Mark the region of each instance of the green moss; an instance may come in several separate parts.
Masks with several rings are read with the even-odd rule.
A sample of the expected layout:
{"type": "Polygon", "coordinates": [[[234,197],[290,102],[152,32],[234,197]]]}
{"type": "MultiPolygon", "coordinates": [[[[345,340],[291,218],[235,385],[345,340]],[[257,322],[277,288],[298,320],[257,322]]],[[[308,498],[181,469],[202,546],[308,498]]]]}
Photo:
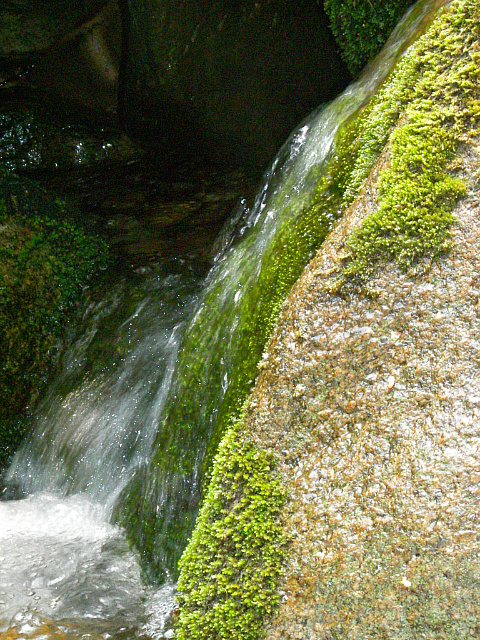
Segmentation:
{"type": "Polygon", "coordinates": [[[286,548],[286,541],[281,524],[282,507],[285,497],[275,473],[273,457],[258,449],[239,435],[240,426],[229,431],[220,446],[209,492],[202,507],[193,536],[181,560],[181,577],[178,584],[178,598],[181,609],[177,625],[177,639],[182,640],[198,640],[208,638],[219,640],[254,640],[261,637],[264,618],[272,612],[278,602],[276,589],[286,548]]]}
{"type": "Polygon", "coordinates": [[[85,230],[79,218],[64,203],[48,195],[34,183],[17,177],[0,174],[0,386],[2,401],[0,408],[0,467],[4,464],[23,435],[24,430],[17,418],[35,397],[54,359],[56,346],[84,288],[101,267],[106,264],[107,255],[106,246],[99,238],[85,230]]]}
{"type": "Polygon", "coordinates": [[[476,35],[472,27],[477,3],[467,1],[456,3],[409,51],[405,60],[385,87],[383,93],[388,103],[398,103],[401,107],[402,121],[389,138],[389,165],[378,182],[379,208],[366,218],[361,227],[353,234],[348,243],[350,257],[344,269],[344,276],[363,281],[372,273],[379,261],[393,259],[402,269],[407,269],[423,258],[431,258],[448,248],[453,207],[465,189],[463,183],[448,172],[449,161],[453,158],[459,143],[472,127],[479,110],[478,75],[478,57],[474,47],[476,35]],[[405,78],[411,78],[411,90],[404,96],[405,78]]]}
{"type": "Polygon", "coordinates": [[[392,0],[388,2],[381,0],[324,0],[324,6],[329,18],[333,33],[339,45],[343,57],[354,76],[378,53],[400,18],[415,0],[392,0]]]}

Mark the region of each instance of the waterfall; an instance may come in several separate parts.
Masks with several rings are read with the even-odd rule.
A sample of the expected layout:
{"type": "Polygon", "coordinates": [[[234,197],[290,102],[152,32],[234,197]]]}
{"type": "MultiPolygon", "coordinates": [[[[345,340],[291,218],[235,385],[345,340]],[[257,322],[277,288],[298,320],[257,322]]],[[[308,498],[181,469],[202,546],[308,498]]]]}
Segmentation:
{"type": "Polygon", "coordinates": [[[199,278],[192,273],[163,273],[157,270],[145,277],[124,278],[114,286],[98,304],[92,305],[86,312],[80,337],[72,344],[63,358],[62,367],[37,411],[34,435],[15,458],[6,479],[18,483],[27,494],[46,490],[66,495],[85,493],[92,499],[109,507],[130,476],[132,471],[149,458],[155,431],[151,429],[158,421],[167,394],[185,323],[199,286],[199,278]]]}
{"type": "Polygon", "coordinates": [[[121,280],[86,310],[82,331],[72,343],[35,415],[31,437],[16,455],[6,480],[29,495],[24,499],[0,502],[0,634],[29,637],[53,634],[92,638],[170,637],[170,630],[164,628],[167,611],[172,607],[175,566],[194,525],[202,484],[208,473],[217,443],[229,422],[237,417],[253,384],[258,363],[284,296],[335,222],[337,211],[318,212],[310,206],[321,182],[327,190],[339,132],[370,99],[404,51],[441,4],[441,0],[420,0],[396,29],[382,53],[357,81],[331,104],[314,112],[291,136],[268,171],[251,211],[241,202],[217,242],[217,253],[212,269],[205,279],[188,262],[174,261],[121,280]],[[123,528],[111,522],[121,523],[140,552],[144,569],[151,576],[167,580],[161,590],[143,585],[138,555],[128,546],[123,528]]]}
{"type": "Polygon", "coordinates": [[[7,482],[29,494],[26,499],[0,503],[0,636],[8,630],[36,629],[54,632],[66,624],[72,633],[91,633],[92,619],[107,633],[118,635],[123,628],[133,632],[143,626],[155,628],[154,637],[162,637],[166,615],[173,605],[173,585],[168,582],[159,593],[143,586],[138,561],[120,528],[108,523],[114,499],[131,476],[132,471],[150,455],[155,425],[164,404],[186,319],[191,313],[201,282],[199,271],[183,261],[174,261],[121,279],[101,299],[86,310],[80,334],[67,350],[54,380],[35,414],[32,436],[17,454],[7,474],[7,482]]]}
{"type": "Polygon", "coordinates": [[[321,107],[296,129],[281,150],[267,173],[252,210],[236,221],[236,234],[220,241],[221,250],[207,279],[194,315],[187,328],[158,428],[151,460],[138,470],[117,502],[114,517],[127,528],[130,539],[141,552],[144,565],[153,579],[174,574],[176,565],[190,535],[197,512],[204,477],[208,474],[215,448],[229,423],[238,416],[255,380],[258,363],[281,305],[289,290],[330,230],[338,214],[333,197],[331,207],[322,211],[310,204],[318,195],[319,183],[326,194],[336,179],[330,175],[336,151],[335,142],[342,130],[356,113],[366,105],[407,47],[432,16],[433,10],[443,2],[423,0],[414,6],[395,30],[381,53],[357,82],[326,107],[321,107]]]}

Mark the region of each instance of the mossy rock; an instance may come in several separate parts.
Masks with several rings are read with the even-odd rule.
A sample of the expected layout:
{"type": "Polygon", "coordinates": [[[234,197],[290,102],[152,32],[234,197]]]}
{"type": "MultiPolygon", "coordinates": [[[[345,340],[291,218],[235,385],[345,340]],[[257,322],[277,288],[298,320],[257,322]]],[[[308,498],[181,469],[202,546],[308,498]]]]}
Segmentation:
{"type": "Polygon", "coordinates": [[[475,126],[479,111],[479,78],[476,24],[476,9],[466,0],[461,7],[433,25],[429,32],[414,45],[362,119],[365,127],[347,195],[352,196],[356,187],[367,174],[363,158],[372,146],[372,133],[389,123],[388,112],[398,113],[398,126],[390,130],[385,141],[388,145],[389,165],[380,177],[378,185],[379,199],[377,208],[352,235],[349,240],[343,275],[350,281],[365,282],[381,262],[393,260],[405,271],[422,261],[428,261],[448,249],[455,202],[466,192],[463,182],[455,176],[452,162],[460,145],[478,132],[475,126]]]}
{"type": "Polygon", "coordinates": [[[75,306],[94,275],[107,264],[107,247],[93,229],[87,230],[77,213],[60,200],[48,194],[34,182],[12,175],[0,173],[0,385],[2,400],[0,411],[0,468],[21,439],[24,429],[18,419],[27,406],[34,400],[55,358],[58,342],[64,333],[65,326],[73,317],[75,306]]]}
{"type": "Polygon", "coordinates": [[[325,10],[329,16],[332,29],[338,43],[344,59],[353,75],[357,75],[362,68],[377,55],[400,18],[410,6],[414,4],[414,0],[394,0],[387,2],[380,0],[324,0],[325,10]]]}
{"type": "MultiPolygon", "coordinates": [[[[382,152],[389,150],[391,161],[380,180],[380,197],[378,211],[366,220],[349,241],[349,254],[337,260],[341,283],[364,282],[384,261],[395,262],[404,270],[435,257],[446,249],[456,201],[464,191],[463,183],[453,175],[450,163],[462,142],[472,135],[478,116],[478,62],[475,2],[466,0],[443,10],[425,35],[419,38],[397,65],[390,77],[367,104],[363,104],[336,133],[335,144],[325,166],[313,168],[309,177],[316,186],[300,208],[305,219],[332,220],[343,214],[361,191],[382,152]]],[[[215,586],[237,557],[238,550],[223,544],[222,535],[239,536],[246,525],[241,512],[230,525],[228,500],[222,502],[219,475],[227,464],[221,444],[219,457],[214,462],[213,479],[208,491],[190,544],[182,560],[179,584],[181,609],[178,625],[179,637],[203,639],[239,637],[261,638],[264,631],[261,624],[249,625],[251,610],[248,603],[249,580],[241,581],[237,591],[247,599],[238,610],[230,598],[231,611],[235,610],[236,622],[228,628],[225,601],[229,588],[221,593],[215,591],[215,586]],[[212,500],[221,502],[214,513],[210,506],[212,500]],[[220,532],[212,541],[212,531],[220,532]]],[[[235,426],[235,433],[242,433],[243,443],[252,438],[261,450],[262,433],[249,434],[252,420],[248,419],[235,426]]],[[[298,237],[305,238],[301,223],[285,236],[294,248],[298,237]]],[[[301,349],[301,338],[290,328],[285,343],[301,349]]],[[[263,315],[265,326],[274,321],[279,306],[278,301],[270,307],[272,315],[263,315]]],[[[273,351],[268,356],[275,369],[282,362],[277,352],[273,351]]],[[[290,416],[276,415],[282,427],[289,428],[290,416]]],[[[243,574],[255,569],[255,558],[250,558],[243,574]]],[[[242,448],[230,449],[232,464],[242,448]]],[[[274,492],[278,482],[272,467],[271,485],[274,492]]],[[[255,403],[247,409],[249,416],[255,416],[255,403]]],[[[281,398],[275,397],[271,404],[283,406],[281,398]]],[[[233,574],[231,588],[237,588],[238,578],[233,574]]],[[[275,590],[268,597],[270,604],[275,605],[275,590]]],[[[271,521],[278,523],[282,515],[277,513],[271,521]]],[[[234,435],[228,434],[223,442],[228,443],[234,435]]],[[[277,560],[282,558],[281,544],[277,560]]],[[[235,414],[234,409],[229,415],[230,421],[235,414]]],[[[309,244],[299,244],[301,250],[309,244]]],[[[269,614],[259,610],[259,616],[269,614]]],[[[292,256],[287,246],[286,255],[292,256]]]]}
{"type": "Polygon", "coordinates": [[[264,618],[271,613],[280,599],[276,590],[288,541],[282,529],[282,510],[285,500],[284,492],[275,474],[275,459],[244,438],[238,429],[232,429],[220,446],[210,489],[202,509],[194,535],[180,563],[181,575],[178,585],[181,611],[177,637],[181,640],[197,640],[216,637],[220,640],[255,640],[261,633],[264,618]],[[210,580],[213,572],[216,580],[210,580]]]}
{"type": "MultiPolygon", "coordinates": [[[[115,517],[126,529],[131,542],[139,549],[144,567],[150,577],[162,579],[167,574],[176,574],[178,558],[190,535],[194,518],[186,513],[197,509],[200,496],[206,490],[216,450],[229,425],[238,418],[258,374],[257,367],[282,305],[289,291],[367,176],[400,115],[402,104],[382,102],[380,97],[369,104],[370,93],[363,89],[356,94],[348,94],[329,106],[325,120],[315,118],[310,125],[313,138],[324,135],[324,128],[337,121],[331,132],[334,141],[325,156],[321,152],[305,174],[302,163],[289,165],[290,175],[282,174],[281,186],[271,190],[262,215],[273,222],[255,225],[246,231],[239,245],[232,250],[211,274],[198,310],[186,331],[176,368],[173,385],[160,420],[152,460],[132,481],[117,501],[115,517]],[[367,128],[369,113],[379,114],[374,126],[367,128]],[[302,181],[303,189],[298,189],[297,179],[302,181]]],[[[402,54],[401,39],[399,45],[390,51],[387,61],[376,77],[379,84],[402,54]]],[[[420,28],[433,17],[431,3],[424,1],[419,6],[420,28]]]]}

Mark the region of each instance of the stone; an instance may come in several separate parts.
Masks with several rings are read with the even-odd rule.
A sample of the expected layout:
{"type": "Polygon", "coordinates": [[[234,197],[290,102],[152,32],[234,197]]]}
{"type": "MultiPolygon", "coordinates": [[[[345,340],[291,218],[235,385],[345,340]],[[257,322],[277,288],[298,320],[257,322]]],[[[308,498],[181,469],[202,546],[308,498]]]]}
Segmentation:
{"type": "Polygon", "coordinates": [[[230,4],[219,0],[128,0],[124,14],[127,53],[122,67],[120,109],[124,124],[132,134],[141,136],[175,156],[195,151],[214,161],[243,162],[263,166],[272,159],[294,126],[321,103],[330,99],[346,84],[350,76],[340,58],[323,10],[318,3],[305,0],[293,3],[288,0],[238,0],[230,4]]]}
{"type": "Polygon", "coordinates": [[[106,4],[105,0],[37,0],[33,2],[29,0],[16,0],[12,2],[6,0],[0,8],[0,59],[11,58],[17,61],[33,54],[44,50],[57,43],[81,25],[89,20],[106,4]]]}

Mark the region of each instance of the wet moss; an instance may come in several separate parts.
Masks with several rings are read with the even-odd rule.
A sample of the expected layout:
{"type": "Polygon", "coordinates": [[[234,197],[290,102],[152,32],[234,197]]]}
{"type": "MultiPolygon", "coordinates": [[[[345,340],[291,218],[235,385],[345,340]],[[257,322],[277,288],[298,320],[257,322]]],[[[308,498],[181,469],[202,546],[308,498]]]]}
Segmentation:
{"type": "Polygon", "coordinates": [[[203,638],[215,638],[219,640],[253,640],[260,637],[264,618],[274,610],[279,598],[276,592],[286,548],[286,539],[281,524],[281,516],[285,495],[275,474],[273,456],[259,450],[240,435],[242,424],[230,430],[220,446],[209,492],[202,507],[194,534],[180,562],[181,575],[178,585],[178,598],[181,609],[177,625],[177,637],[181,640],[199,640],[203,638]]]}
{"type": "Polygon", "coordinates": [[[0,411],[0,467],[4,464],[23,436],[25,430],[19,418],[27,405],[33,401],[54,359],[57,345],[66,324],[72,319],[74,309],[84,289],[101,267],[106,266],[107,256],[106,244],[93,233],[85,229],[78,215],[61,201],[47,194],[33,182],[2,173],[0,179],[0,385],[2,400],[0,411]]]}
{"type": "Polygon", "coordinates": [[[332,30],[339,45],[343,57],[353,75],[357,74],[379,51],[402,15],[414,2],[414,0],[398,0],[387,2],[380,0],[324,0],[324,7],[330,19],[332,30]]]}
{"type": "Polygon", "coordinates": [[[478,54],[475,48],[476,33],[473,27],[476,9],[475,2],[457,3],[436,22],[433,28],[414,45],[383,91],[387,104],[397,103],[402,120],[389,137],[389,165],[384,171],[378,183],[379,205],[377,210],[369,215],[348,241],[349,258],[343,272],[348,279],[365,280],[382,260],[395,260],[400,268],[407,269],[422,259],[431,259],[448,248],[453,207],[464,192],[464,184],[449,171],[449,163],[462,140],[473,133],[479,109],[478,72],[478,54]],[[404,92],[409,79],[410,91],[404,92]]]}

